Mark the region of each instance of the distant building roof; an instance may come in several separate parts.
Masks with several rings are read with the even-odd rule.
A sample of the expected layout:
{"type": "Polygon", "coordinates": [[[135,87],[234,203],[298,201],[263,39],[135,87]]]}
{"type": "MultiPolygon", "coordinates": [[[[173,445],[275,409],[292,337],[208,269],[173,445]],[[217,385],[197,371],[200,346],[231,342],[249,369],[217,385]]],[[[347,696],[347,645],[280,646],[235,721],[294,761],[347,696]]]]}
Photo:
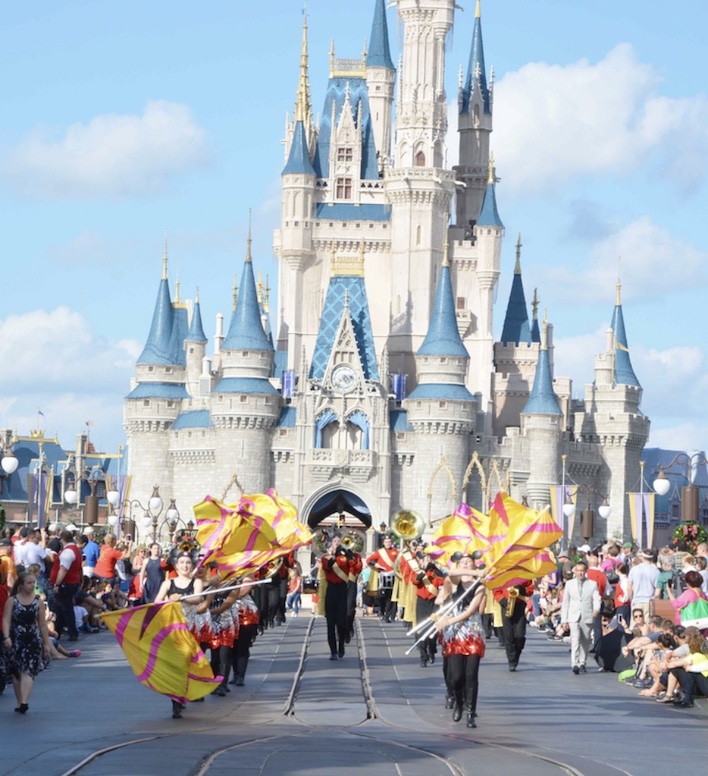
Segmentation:
{"type": "Polygon", "coordinates": [[[237,377],[222,378],[214,388],[212,394],[224,394],[228,393],[235,394],[279,395],[279,393],[267,379],[261,378],[237,377]]]}
{"type": "Polygon", "coordinates": [[[172,430],[177,430],[193,428],[212,428],[214,427],[208,410],[204,409],[202,410],[194,410],[181,412],[175,420],[171,427],[172,430]]]}
{"type": "Polygon", "coordinates": [[[135,399],[158,398],[177,400],[189,398],[189,395],[184,385],[180,384],[159,382],[147,382],[140,383],[128,394],[127,399],[135,399]]]}
{"type": "Polygon", "coordinates": [[[411,393],[407,398],[410,400],[434,399],[456,401],[475,401],[475,397],[470,392],[464,385],[454,384],[429,384],[419,384],[411,393]]]}

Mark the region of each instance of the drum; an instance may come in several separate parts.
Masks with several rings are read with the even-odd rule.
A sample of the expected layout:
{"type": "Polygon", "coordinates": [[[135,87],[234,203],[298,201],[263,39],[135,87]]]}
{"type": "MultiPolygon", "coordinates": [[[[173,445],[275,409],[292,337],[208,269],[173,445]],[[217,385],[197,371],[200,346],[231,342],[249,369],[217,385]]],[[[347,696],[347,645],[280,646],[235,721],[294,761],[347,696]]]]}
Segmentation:
{"type": "Polygon", "coordinates": [[[303,579],[303,593],[312,595],[317,593],[319,584],[319,581],[316,577],[306,576],[303,579]]]}
{"type": "Polygon", "coordinates": [[[379,574],[379,590],[388,590],[393,589],[395,572],[393,571],[388,572],[380,571],[379,574]]]}

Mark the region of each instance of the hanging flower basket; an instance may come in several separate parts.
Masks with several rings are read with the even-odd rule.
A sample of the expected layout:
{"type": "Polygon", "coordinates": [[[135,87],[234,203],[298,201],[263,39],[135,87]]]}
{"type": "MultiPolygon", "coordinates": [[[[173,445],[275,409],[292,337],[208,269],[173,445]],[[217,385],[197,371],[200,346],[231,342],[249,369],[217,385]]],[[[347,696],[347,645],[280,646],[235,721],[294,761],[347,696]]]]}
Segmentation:
{"type": "Polygon", "coordinates": [[[708,533],[704,527],[698,523],[692,521],[679,524],[674,531],[672,537],[671,545],[673,549],[690,553],[694,555],[699,544],[708,543],[708,533]]]}

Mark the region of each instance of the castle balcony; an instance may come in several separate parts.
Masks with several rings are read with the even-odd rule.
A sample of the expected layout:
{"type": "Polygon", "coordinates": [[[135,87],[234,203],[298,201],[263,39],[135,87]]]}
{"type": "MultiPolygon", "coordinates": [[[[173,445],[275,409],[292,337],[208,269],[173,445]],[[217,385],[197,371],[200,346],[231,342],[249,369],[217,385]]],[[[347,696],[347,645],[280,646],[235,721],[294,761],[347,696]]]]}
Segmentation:
{"type": "Polygon", "coordinates": [[[372,450],[354,450],[317,448],[306,451],[305,466],[310,476],[318,482],[325,482],[336,477],[347,477],[357,482],[366,482],[373,476],[378,464],[378,454],[372,450]]]}

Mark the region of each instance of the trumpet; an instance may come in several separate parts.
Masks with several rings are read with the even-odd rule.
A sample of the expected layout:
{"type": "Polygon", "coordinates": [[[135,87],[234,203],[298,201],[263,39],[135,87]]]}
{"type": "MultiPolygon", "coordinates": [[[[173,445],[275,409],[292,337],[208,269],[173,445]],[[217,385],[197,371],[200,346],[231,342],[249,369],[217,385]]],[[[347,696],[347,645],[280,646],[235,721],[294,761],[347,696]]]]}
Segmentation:
{"type": "Polygon", "coordinates": [[[341,541],[341,546],[346,550],[350,550],[357,553],[362,553],[364,546],[364,540],[360,533],[352,529],[346,532],[341,541]]]}
{"type": "Polygon", "coordinates": [[[425,521],[420,514],[412,510],[400,510],[393,515],[391,522],[391,529],[396,536],[405,541],[409,542],[419,539],[425,531],[425,521]]]}

